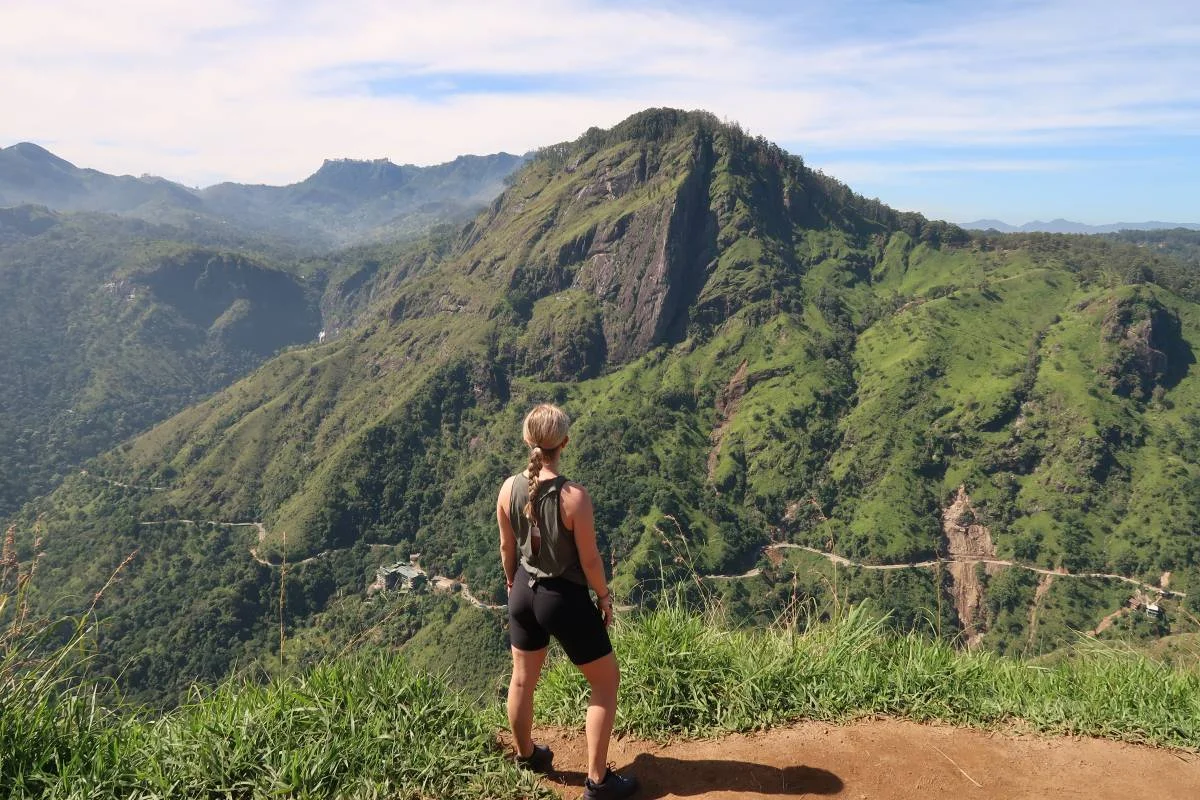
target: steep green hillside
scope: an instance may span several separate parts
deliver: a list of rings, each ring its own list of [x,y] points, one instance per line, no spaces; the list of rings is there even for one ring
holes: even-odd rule
[[[7,339],[0,351],[0,373],[4,382],[0,409],[0,515],[11,513],[25,500],[55,484],[67,469],[165,418],[237,378],[281,348],[315,338],[320,323],[315,297],[296,277],[248,257],[170,240],[178,231],[102,216],[61,215],[28,206],[0,212],[0,321]]]
[[[768,618],[799,594],[884,598],[907,626],[929,617],[942,634],[1039,652],[1095,625],[1137,588],[1112,578],[1048,577],[1033,569],[1105,572],[1153,584],[1172,572],[1167,628],[1187,627],[1199,591],[1200,391],[1191,343],[1200,335],[1200,309],[1186,264],[1119,242],[1060,236],[980,237],[863,199],[777,148],[703,114],[656,110],[539,152],[498,200],[462,232],[375,264],[363,259],[337,273],[323,302],[353,328],[325,346],[288,351],[233,386],[96,461],[93,472],[138,490],[77,476],[35,510],[46,514],[46,571],[58,589],[86,597],[103,571],[140,549],[113,592],[116,605],[99,664],[116,675],[133,659],[148,659],[131,684],[169,692],[268,645],[284,559],[287,624],[303,625],[340,593],[362,592],[378,564],[416,553],[429,573],[464,578],[477,598],[503,600],[491,508],[501,479],[524,465],[518,422],[530,403],[556,399],[577,419],[564,467],[594,492],[602,546],[612,558],[619,592],[652,604],[660,581],[693,580],[687,572],[747,574],[716,581],[745,619]],[[817,560],[802,564],[771,542],[814,547]],[[865,565],[833,569],[822,550]],[[154,640],[171,654],[144,656]]]

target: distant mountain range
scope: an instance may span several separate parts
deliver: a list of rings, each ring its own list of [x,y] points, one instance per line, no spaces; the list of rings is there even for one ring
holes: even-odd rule
[[[483,156],[465,155],[447,163],[426,167],[395,164],[386,159],[364,161],[348,159],[327,160],[317,172],[301,182],[285,186],[224,183],[199,190],[155,176],[116,176],[76,166],[31,142],[0,148],[0,208],[35,203],[55,210],[107,212],[188,227],[199,221],[213,221],[251,233],[278,237],[310,247],[334,247],[419,233],[438,222],[464,220],[499,194],[506,177],[524,162],[524,157],[503,153]]]
[[[981,219],[961,224],[965,228],[971,230],[993,230],[1004,233],[1019,232],[1072,233],[1089,234],[1112,233],[1124,230],[1156,230],[1177,229],[1200,230],[1200,223],[1183,223],[1151,221],[1133,223],[1122,222],[1100,225],[1090,225],[1060,218],[1048,222],[1037,220],[1016,226],[994,219]]]

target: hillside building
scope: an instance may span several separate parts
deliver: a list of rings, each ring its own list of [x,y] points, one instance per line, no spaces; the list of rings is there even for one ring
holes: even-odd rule
[[[401,562],[390,566],[381,566],[377,571],[375,584],[371,588],[377,591],[393,591],[402,593],[417,592],[423,592],[427,587],[427,578],[424,572],[411,564]]]

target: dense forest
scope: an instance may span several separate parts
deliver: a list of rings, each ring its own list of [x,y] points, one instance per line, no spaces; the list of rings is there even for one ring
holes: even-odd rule
[[[321,325],[316,292],[294,275],[252,254],[176,240],[177,230],[98,215],[61,215],[31,206],[0,210],[0,323],[7,334],[7,345],[0,350],[0,371],[5,384],[0,403],[0,514],[13,513],[23,502],[55,485],[69,469],[225,386],[285,346],[314,339]]]

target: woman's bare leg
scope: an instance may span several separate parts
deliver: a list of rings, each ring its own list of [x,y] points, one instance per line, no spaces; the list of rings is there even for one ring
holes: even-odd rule
[[[588,777],[597,783],[603,780],[607,771],[607,759],[609,743],[615,718],[619,680],[619,668],[614,653],[610,654],[578,667],[591,686],[591,695],[586,720],[586,733],[588,753]]]
[[[539,679],[547,653],[546,648],[534,651],[523,651],[513,647],[512,651],[513,659],[513,670],[507,700],[508,716],[518,756],[527,757],[532,754],[534,747],[532,736],[534,690]]]

